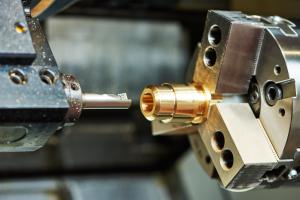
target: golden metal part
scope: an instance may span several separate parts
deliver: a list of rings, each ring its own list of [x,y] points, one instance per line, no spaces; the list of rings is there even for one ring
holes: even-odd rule
[[[32,17],[36,17],[40,15],[41,14],[55,2],[55,0],[42,0],[32,9],[31,13]]]
[[[146,87],[142,93],[140,100],[140,107],[143,114],[147,119],[151,121],[158,120],[164,123],[174,122],[181,123],[191,123],[198,124],[203,122],[207,117],[209,110],[211,100],[212,96],[208,90],[201,85],[189,84],[164,84],[160,86],[150,86]]]
[[[197,126],[193,126],[195,125],[191,123],[164,123],[160,121],[153,121],[152,124],[152,133],[154,136],[161,135],[189,135],[194,133],[197,132]]]

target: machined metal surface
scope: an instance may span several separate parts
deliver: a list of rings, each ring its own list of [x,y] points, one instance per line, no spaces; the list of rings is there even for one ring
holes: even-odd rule
[[[44,19],[61,11],[77,1],[79,0],[30,0],[30,2],[29,6],[31,7],[32,11],[31,13],[33,17],[37,17],[42,18]]]
[[[80,85],[77,79],[72,75],[63,75],[61,76],[65,91],[69,105],[70,106],[66,115],[65,118],[66,125],[71,125],[79,119],[81,115],[83,109],[128,109],[131,105],[131,100],[127,98],[127,94],[123,93],[118,95],[109,94],[89,94],[83,93]]]
[[[69,105],[70,106],[66,115],[65,118],[66,124],[71,123],[71,124],[77,121],[79,118],[81,114],[83,105],[82,104],[82,91],[79,83],[75,77],[71,75],[62,75],[62,80]]]
[[[140,101],[141,110],[143,114],[147,119],[152,121],[157,120],[161,121],[165,123],[174,122],[188,123],[190,122],[195,124],[203,122],[206,118],[208,114],[212,98],[211,95],[207,89],[200,85],[178,85],[164,84],[160,86],[150,86],[144,89],[141,96]]]
[[[215,167],[212,161],[212,159],[206,148],[200,135],[199,135],[196,130],[194,133],[190,134],[189,138],[191,145],[192,148],[196,156],[198,161],[200,162],[202,167],[209,177],[214,178],[218,178],[217,172]]]
[[[29,41],[34,48],[36,53],[34,57],[34,61],[29,65],[17,59],[15,63],[8,63],[1,66],[0,77],[2,82],[1,86],[2,98],[0,107],[1,113],[1,143],[0,147],[1,151],[11,151],[15,152],[24,151],[32,151],[41,148],[52,134],[63,124],[64,117],[69,107],[63,87],[59,78],[59,71],[57,65],[47,42],[37,19],[26,18],[26,23],[28,23],[28,28],[26,32],[31,35]],[[24,131],[21,134],[19,130]],[[10,39],[5,42],[8,43]],[[19,11],[23,13],[24,11]]]
[[[32,8],[31,13],[32,17],[37,17],[47,10],[55,1],[56,0],[41,0]]]
[[[196,124],[202,122],[206,117],[208,113],[211,99],[211,94],[205,88],[200,85],[174,85],[164,84],[161,86],[150,86],[143,91],[140,102],[142,112],[148,120],[159,120],[166,123],[173,122],[177,122],[186,123],[191,122]]]
[[[128,109],[131,105],[131,100],[129,99],[128,98],[126,93],[118,94],[119,95],[109,94],[94,94],[86,93],[82,95],[83,108],[86,109]]]
[[[243,15],[239,12],[211,11],[208,14],[202,40],[193,80],[195,82],[203,83],[212,93],[228,93],[243,94],[247,93],[250,81],[258,55],[257,53],[262,35],[263,29],[261,26],[254,26],[255,22],[246,19],[246,15]]]
[[[288,37],[282,34],[279,29],[269,29],[265,34],[260,57],[258,61],[258,65],[256,71],[256,76],[259,86],[260,86],[261,96],[272,95],[273,90],[276,91],[275,89],[267,91],[266,95],[263,90],[268,89],[268,83],[277,83],[289,81],[291,79],[296,79],[300,76],[297,75],[298,68],[295,64],[299,58],[297,55],[298,50],[292,48],[300,45],[298,37]],[[297,101],[292,100],[297,96],[292,96],[284,98],[282,97],[278,99],[276,94],[273,99],[275,100],[273,106],[269,104],[266,98],[262,98],[260,114],[259,118],[269,137],[279,157],[290,159],[294,158],[295,151],[299,144],[299,138],[292,135],[298,134],[298,131],[293,129],[298,127],[298,125],[292,123],[292,119],[297,118],[297,107],[296,109]],[[286,94],[288,90],[295,90],[295,82],[292,81],[288,87],[283,88],[282,94]],[[276,68],[280,66],[280,73],[276,73]],[[292,141],[288,141],[288,137],[293,138]],[[293,54],[292,58],[287,57],[291,54]],[[282,40],[284,37],[284,43]],[[295,93],[291,95],[297,95]]]
[[[247,15],[240,12],[218,11],[208,11],[206,25],[202,39],[202,43],[197,47],[192,84],[200,84],[207,88],[212,97],[221,97],[218,102],[210,103],[207,116],[197,127],[200,138],[194,135],[192,122],[189,126],[170,121],[168,125],[163,126],[157,121],[153,121],[153,133],[168,134],[176,133],[176,129],[182,133],[190,134],[190,140],[199,161],[210,177],[214,168],[217,172],[217,176],[223,187],[235,191],[242,191],[260,186],[265,187],[270,187],[294,181],[299,177],[299,149],[300,143],[299,130],[299,94],[300,72],[299,68],[300,58],[300,45],[299,32],[295,24],[288,20],[277,16],[266,17],[254,15]],[[214,166],[210,166],[204,157],[199,154],[200,150],[211,159]],[[206,147],[199,148],[198,144],[202,144]],[[234,101],[235,96],[242,101]],[[166,102],[166,107],[172,104]],[[165,98],[172,98],[171,94]],[[185,103],[189,102],[185,99]]]
[[[1,13],[0,16],[0,21],[1,27],[0,32],[1,36],[0,41],[0,55],[1,63],[6,62],[4,63],[11,62],[18,62],[29,63],[33,61],[36,55],[35,50],[33,46],[31,37],[28,25],[24,11],[22,2],[19,0],[4,0],[0,2]]]
[[[208,121],[199,127],[199,132],[206,148],[218,173],[218,175],[224,187],[229,188],[241,189],[254,187],[260,184],[260,178],[264,175],[265,171],[273,169],[277,163],[277,157],[270,142],[267,137],[263,128],[253,114],[248,104],[244,103],[240,104],[217,104],[212,107]]]
[[[62,74],[56,62],[38,19],[30,16],[27,11],[28,1],[1,1],[1,6],[5,7],[7,12],[2,12],[3,16],[0,21],[3,36],[0,40],[0,62],[1,66],[0,73],[1,84],[0,89],[1,100],[0,107],[0,152],[10,152],[33,151],[38,149],[45,145],[50,136],[60,129],[77,121],[81,114],[82,109],[87,108],[92,109],[103,108],[116,109],[129,107],[132,102],[122,95],[118,100],[112,96],[83,94],[79,83],[74,76]]]

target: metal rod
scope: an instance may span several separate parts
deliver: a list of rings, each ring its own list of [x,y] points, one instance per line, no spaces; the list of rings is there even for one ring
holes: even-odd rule
[[[128,96],[124,93],[122,94],[115,95],[111,94],[100,94],[102,95],[96,94],[83,94],[82,97],[83,105],[83,109],[128,109],[131,105],[131,100],[126,97]]]

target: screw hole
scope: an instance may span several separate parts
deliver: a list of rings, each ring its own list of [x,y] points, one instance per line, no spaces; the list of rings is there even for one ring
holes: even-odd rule
[[[270,88],[268,91],[268,95],[270,100],[274,101],[276,99],[277,95],[276,89],[274,88]]]
[[[15,25],[15,29],[17,33],[26,33],[27,29],[24,23],[20,22],[16,22]]]
[[[71,89],[75,91],[79,90],[79,86],[77,84],[73,83],[71,85]]]
[[[234,158],[232,152],[230,150],[226,150],[222,152],[221,157],[221,161],[220,159],[221,165],[222,166],[224,170],[228,170],[232,168],[234,162]]]
[[[215,132],[213,137],[212,140],[212,146],[215,150],[216,151],[221,151],[224,147],[225,143],[225,139],[223,133],[220,131],[216,131],[218,132]]]
[[[211,160],[210,156],[207,155],[205,158],[205,162],[208,164],[212,163],[211,162]]]
[[[281,87],[273,82],[268,82],[265,86],[265,99],[266,101],[270,106],[274,106],[277,102],[277,101],[282,99],[282,91]]]
[[[284,108],[280,108],[279,110],[279,114],[283,117],[285,116],[285,109]]]
[[[208,67],[210,67],[214,66],[216,62],[217,56],[215,49],[211,47],[210,47],[205,50],[205,51],[203,60],[205,65]]]
[[[222,30],[218,27],[220,26],[214,25],[210,28],[208,36],[208,40],[211,45],[215,45],[215,46],[219,44],[221,41],[222,36],[221,31]]]
[[[40,73],[40,77],[41,81],[45,83],[45,84],[52,85],[54,84],[56,80],[55,73],[52,71],[48,69],[43,69],[45,70],[41,70]]]
[[[281,67],[278,65],[277,64],[274,68],[274,74],[278,76],[281,72]]]
[[[27,77],[26,75],[22,70],[18,69],[14,69],[9,72],[9,76],[12,82],[19,85],[21,84],[23,85],[27,83]]]

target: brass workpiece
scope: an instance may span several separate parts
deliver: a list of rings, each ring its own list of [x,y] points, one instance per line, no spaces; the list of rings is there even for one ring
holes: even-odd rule
[[[56,0],[41,0],[36,6],[32,8],[31,12],[31,16],[33,17],[37,17],[47,10],[50,6],[52,6],[55,1]]]
[[[146,118],[150,121],[158,120],[164,123],[174,122],[181,123],[190,123],[197,124],[203,122],[207,117],[212,98],[211,94],[206,88],[201,85],[191,84],[163,84],[159,86],[154,85],[146,87],[143,91],[141,95],[140,102],[140,107],[143,114]]]

